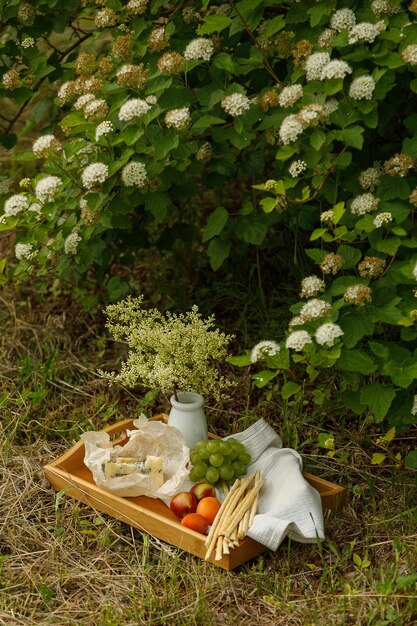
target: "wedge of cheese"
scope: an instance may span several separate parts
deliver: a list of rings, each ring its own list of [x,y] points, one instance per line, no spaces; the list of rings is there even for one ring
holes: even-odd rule
[[[104,472],[106,480],[113,478],[139,473],[138,474],[148,475],[154,482],[157,489],[162,486],[164,482],[163,467],[163,458],[161,457],[149,455],[145,461],[138,461],[138,459],[129,457],[119,457],[114,461],[108,461],[104,463]]]

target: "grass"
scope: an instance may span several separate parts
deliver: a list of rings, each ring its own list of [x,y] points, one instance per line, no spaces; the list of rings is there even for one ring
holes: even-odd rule
[[[228,573],[66,497],[64,492],[55,493],[44,479],[42,467],[70,446],[83,430],[99,427],[145,410],[148,415],[167,409],[164,398],[136,390],[109,389],[96,373],[99,366],[115,364],[119,348],[106,340],[102,322],[84,311],[64,293],[37,298],[36,291],[17,292],[5,287],[0,304],[0,405],[2,414],[0,434],[0,625],[131,626],[136,625],[226,625],[242,622],[253,625],[344,625],[417,625],[417,543],[414,475],[394,461],[378,466],[369,463],[381,431],[335,417],[307,411],[301,400],[282,406],[274,396],[266,402],[264,392],[251,389],[248,375],[241,369],[237,393],[230,405],[208,407],[208,415],[213,429],[222,434],[243,429],[260,416],[265,418],[283,435],[285,445],[297,445],[308,469],[349,489],[344,510],[326,519],[327,540],[318,546],[284,542],[276,553],[268,552]],[[317,446],[317,435],[323,430],[334,434],[337,453],[333,459]],[[392,454],[411,448],[413,433],[394,438]]]

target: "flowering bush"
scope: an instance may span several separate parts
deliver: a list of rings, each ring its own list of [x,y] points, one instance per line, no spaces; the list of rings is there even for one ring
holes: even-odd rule
[[[314,300],[294,304],[287,338],[273,337],[282,346],[278,353],[258,350],[270,367],[257,383],[265,384],[294,361],[296,381],[284,393],[298,389],[305,372],[314,385],[315,402],[339,401],[355,412],[380,420],[387,416],[399,429],[415,422],[416,338],[417,239],[414,216],[417,205],[417,18],[417,1],[373,0],[339,8],[334,0],[280,3],[245,0],[225,3],[191,0],[181,4],[158,0],[88,0],[69,2],[50,0],[35,5],[14,0],[3,9],[2,97],[17,105],[2,121],[5,147],[12,147],[20,114],[45,89],[56,92],[50,123],[36,140],[30,155],[18,153],[19,159],[36,158],[38,174],[8,193],[2,183],[4,206],[0,228],[17,232],[16,263],[9,272],[15,280],[49,272],[77,279],[92,268],[102,275],[117,257],[130,255],[168,231],[172,240],[183,235],[182,223],[187,220],[205,245],[214,271],[243,249],[255,248],[267,254],[283,241],[288,248],[296,239],[304,243],[311,267],[301,286],[301,297]],[[189,205],[199,207],[200,192],[211,188],[218,191],[222,206],[189,212]],[[66,47],[56,42],[56,32],[70,37]],[[242,184],[236,201],[236,180]],[[240,362],[251,362],[249,353]]]

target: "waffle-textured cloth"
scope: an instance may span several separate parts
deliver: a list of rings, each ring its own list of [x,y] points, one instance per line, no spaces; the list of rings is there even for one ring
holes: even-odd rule
[[[275,551],[286,536],[303,543],[315,543],[318,538],[324,539],[324,522],[320,494],[307,482],[302,473],[302,459],[294,449],[282,448],[282,441],[273,428],[261,418],[246,430],[232,437],[243,443],[253,460],[247,471],[252,472],[258,468],[265,481],[259,496],[258,511],[247,534],[253,539]]]

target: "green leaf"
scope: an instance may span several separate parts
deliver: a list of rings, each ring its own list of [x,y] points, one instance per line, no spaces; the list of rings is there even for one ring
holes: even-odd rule
[[[211,240],[207,251],[212,269],[215,271],[221,266],[230,253],[231,245],[230,241],[224,240],[218,237]]]
[[[362,256],[360,250],[356,249],[351,246],[342,245],[337,248],[337,254],[341,255],[345,261],[343,266],[343,270],[353,268],[358,263]]]
[[[390,176],[386,175],[381,178],[377,191],[377,195],[385,201],[398,198],[403,199],[407,199],[410,193],[410,189],[409,185],[405,179],[399,176]]]
[[[302,387],[298,384],[292,381],[288,381],[290,382],[285,383],[282,388],[280,392],[280,394],[283,399],[287,399],[292,396],[296,394]]]
[[[267,223],[262,218],[262,216],[255,216],[250,219],[248,218],[242,220],[237,226],[236,231],[237,236],[246,242],[257,246],[261,244],[265,238],[268,230]]]
[[[277,198],[268,197],[262,199],[259,204],[263,207],[262,208],[265,213],[271,213],[276,207],[278,203],[278,202]]]
[[[241,367],[251,365],[251,351],[247,350],[244,354],[230,357],[227,360],[227,362],[235,366]]]
[[[372,335],[374,328],[374,324],[367,315],[357,313],[353,313],[347,315],[338,322],[344,333],[343,340],[344,345],[348,348],[353,348],[365,335]]]
[[[346,143],[346,145],[351,146],[360,150],[362,149],[364,140],[363,136],[364,128],[357,126],[346,128],[340,131],[334,131],[334,135],[342,141]]]
[[[318,248],[314,248],[312,249],[305,249],[305,253],[312,259],[317,263],[321,263],[327,254],[327,251]]]
[[[374,248],[379,251],[393,256],[397,253],[397,251],[401,244],[401,239],[397,237],[393,237],[388,239],[382,240],[382,239],[374,244]]]
[[[218,207],[209,217],[206,225],[203,231],[203,242],[208,241],[221,233],[229,218],[229,214],[227,210],[223,207]]]
[[[5,148],[9,150],[14,147],[17,141],[17,135],[12,133],[0,133],[0,142]],[[32,156],[33,158],[33,153]]]
[[[323,236],[327,231],[327,229],[325,228],[318,228],[314,230],[310,237],[310,241],[314,241],[323,237]]]
[[[357,372],[365,375],[370,374],[376,370],[377,366],[371,358],[365,353],[359,350],[343,350],[340,358],[338,362],[340,368],[344,371]]]
[[[412,138],[406,138],[403,142],[403,152],[411,156],[415,159],[417,159],[417,135],[416,135]]]
[[[165,159],[168,154],[173,150],[178,147],[179,143],[179,134],[173,130],[169,129],[154,143],[154,157],[156,161],[160,160]]]
[[[262,388],[268,384],[271,380],[277,376],[278,372],[269,370],[264,370],[260,372],[253,375],[252,378],[255,382],[255,384],[258,388]]]
[[[310,144],[315,150],[319,151],[326,141],[326,135],[323,131],[317,130],[315,130],[310,137]]]
[[[285,19],[283,15],[279,15],[271,19],[265,20],[266,27],[262,31],[261,41],[265,41],[284,28],[285,28],[286,23]]]
[[[408,453],[405,458],[404,461],[406,467],[409,468],[413,469],[417,469],[417,449],[415,449]]]
[[[128,295],[131,289],[128,282],[126,278],[118,276],[114,276],[110,278],[107,286],[107,290],[110,302],[115,302],[124,298]]]
[[[171,203],[169,196],[165,193],[161,191],[156,191],[145,195],[145,205],[146,209],[150,211],[153,215],[158,223],[162,222],[165,218],[168,212],[168,208]]]
[[[371,383],[373,384],[366,385],[361,388],[360,393],[361,403],[367,405],[369,409],[378,421],[382,420],[387,414],[392,402],[396,395],[394,388],[390,386],[377,383]]]
[[[232,57],[228,54],[223,52],[218,54],[214,56],[212,62],[214,66],[227,72],[231,73],[235,73],[236,67]]]
[[[201,35],[211,34],[215,32],[220,32],[226,28],[232,23],[232,19],[225,15],[219,14],[214,15],[210,15],[204,18],[203,23],[199,28],[197,32]]]
[[[374,465],[379,465],[385,460],[386,456],[386,454],[380,453],[373,453],[371,460],[371,464]]]
[[[277,152],[275,158],[278,160],[286,160],[290,158],[297,152],[297,148],[293,146],[289,145],[283,145]]]

